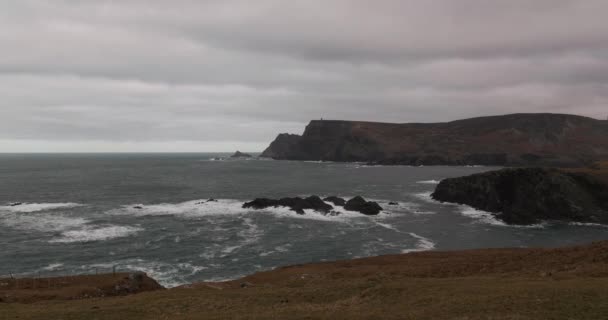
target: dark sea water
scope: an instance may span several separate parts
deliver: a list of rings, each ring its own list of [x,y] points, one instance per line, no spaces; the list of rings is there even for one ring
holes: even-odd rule
[[[367,166],[360,164],[326,163],[261,160],[211,160],[227,154],[137,154],[19,155],[4,154],[0,159],[0,275],[55,275],[106,272],[116,265],[119,271],[134,270],[144,271],[168,287],[196,281],[231,279],[258,271],[285,265],[427,250],[445,250],[486,247],[550,247],[584,243],[608,238],[608,228],[600,226],[547,223],[530,227],[506,226],[485,213],[462,206],[437,203],[429,198],[438,180],[495,169],[488,167],[443,167]],[[258,197],[306,196],[313,194],[322,196],[335,195],[346,197],[358,195],[378,201],[386,210],[375,218],[347,212],[331,218],[313,212],[301,216],[285,209],[254,211],[240,208],[243,202]],[[214,197],[218,202],[196,203]],[[399,201],[399,206],[388,206],[389,201]],[[19,206],[8,206],[14,202],[25,202]]]

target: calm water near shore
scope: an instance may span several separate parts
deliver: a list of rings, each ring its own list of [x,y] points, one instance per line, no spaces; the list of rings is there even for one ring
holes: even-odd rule
[[[485,213],[462,206],[438,203],[430,199],[430,194],[440,179],[496,169],[489,167],[438,167],[368,166],[357,164],[256,160],[219,160],[228,154],[99,154],[27,155],[3,154],[0,160],[0,275],[56,275],[110,270],[114,265],[120,270],[142,270],[169,287],[196,281],[228,279],[284,265],[426,250],[444,250],[489,247],[563,246],[608,238],[608,227],[550,223],[529,227],[506,226]],[[358,195],[378,201],[386,210],[376,218],[344,211],[333,218],[313,212],[300,215],[282,208],[259,211],[241,209],[242,202],[258,197],[304,196],[313,194],[321,196],[337,195],[343,197]],[[213,197],[217,202],[199,203]],[[389,201],[399,202],[398,206],[388,206]],[[11,206],[16,201],[24,204]]]

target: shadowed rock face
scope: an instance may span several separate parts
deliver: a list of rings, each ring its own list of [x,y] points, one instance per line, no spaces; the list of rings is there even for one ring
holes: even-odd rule
[[[348,201],[334,196],[329,197],[323,200],[317,196],[310,196],[306,198],[295,197],[291,198],[272,199],[264,198],[257,198],[252,201],[244,203],[242,207],[260,210],[271,207],[287,207],[299,214],[305,214],[305,209],[311,209],[324,214],[338,215],[338,212],[333,211],[334,207],[326,203],[325,201],[333,203],[337,206],[343,206],[346,210],[358,212],[367,215],[377,215],[383,210],[376,202],[368,201],[359,196],[357,196]]]
[[[278,207],[280,206],[287,207],[299,214],[305,214],[304,209],[310,209],[327,214],[334,208],[330,205],[326,204],[322,199],[317,196],[311,196],[306,198],[299,198],[301,197],[275,199],[259,198],[255,199],[252,201],[243,204],[242,208],[263,209],[273,207]]]
[[[578,222],[587,222],[608,224],[608,186],[588,175],[579,173],[568,173],[553,169],[531,168],[498,170],[464,177],[445,179],[440,182],[432,196],[436,200],[469,205],[477,209],[495,213],[497,218],[511,224],[531,224],[546,220],[556,220]]]
[[[418,123],[402,124],[323,120],[310,121],[303,135],[280,134],[262,154],[262,156],[282,160],[340,161],[345,162],[357,161],[381,164],[434,165],[489,165],[512,166],[526,165],[577,166],[599,160],[608,159],[608,121],[593,119],[574,115],[554,114],[511,114],[511,115],[475,118],[444,123],[434,123],[422,124]]]
[[[345,209],[351,211],[356,211],[366,215],[378,215],[382,211],[382,207],[378,203],[371,201],[367,201],[359,196],[357,196],[352,199],[346,202],[344,206]]]

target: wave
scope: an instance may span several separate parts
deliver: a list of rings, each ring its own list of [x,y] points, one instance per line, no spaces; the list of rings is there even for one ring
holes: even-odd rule
[[[169,203],[147,205],[137,204],[128,205],[118,209],[114,209],[107,212],[108,214],[119,215],[148,216],[175,216],[188,219],[194,219],[209,216],[243,215],[254,214],[269,214],[281,218],[313,220],[336,222],[345,222],[355,219],[369,219],[369,217],[356,212],[346,210],[342,207],[338,206],[334,206],[333,214],[324,214],[311,209],[304,210],[305,214],[301,215],[296,213],[287,207],[271,207],[259,210],[242,208],[243,201],[232,199],[219,199],[215,201],[196,200],[173,204]],[[385,211],[379,215],[386,215]]]
[[[414,252],[427,251],[435,249],[436,245],[431,239],[421,236],[415,233],[410,232],[409,235],[417,239],[417,244],[415,249],[408,249],[402,250],[402,253]]]
[[[569,222],[568,224],[572,226],[578,226],[589,227],[608,228],[608,225],[596,223],[592,223],[576,222]]]
[[[416,183],[421,184],[428,184],[435,185],[440,183],[440,180],[425,180],[421,181],[417,181]]]
[[[509,226],[505,223],[497,219],[494,214],[467,206],[461,204],[460,211],[462,215],[472,218],[481,223],[483,223],[498,226]]]
[[[78,217],[72,217],[61,214],[60,215],[54,214],[43,214],[45,215],[34,214],[6,213],[8,214],[0,215],[0,223],[11,228],[22,230],[29,230],[45,232],[53,232],[62,231],[75,228],[80,227],[89,223],[89,220]]]
[[[150,261],[138,258],[132,259],[114,261],[110,263],[101,263],[82,266],[81,269],[86,270],[90,270],[95,268],[110,269],[116,265],[117,271],[137,271],[144,272],[149,276],[157,281],[166,288],[171,288],[186,284],[191,283],[187,278],[209,268],[208,267],[196,265],[190,262],[174,263],[170,263],[155,261]]]
[[[162,216],[171,215],[180,216],[188,218],[194,218],[213,215],[233,215],[246,214],[250,210],[242,208],[242,201],[227,199],[222,199],[216,201],[196,200],[179,203],[167,203],[147,205],[135,204],[124,206],[122,208],[109,211],[109,214],[143,216]]]
[[[12,203],[14,204],[4,206],[0,206],[0,210],[5,211],[12,212],[29,213],[43,211],[48,211],[52,210],[70,208],[82,206],[82,204],[74,203]]]
[[[143,228],[127,226],[104,226],[106,227],[90,228],[86,228],[79,230],[75,230],[65,231],[61,233],[61,237],[49,240],[49,243],[72,243],[83,242],[103,241],[118,238],[131,236],[143,230]]]

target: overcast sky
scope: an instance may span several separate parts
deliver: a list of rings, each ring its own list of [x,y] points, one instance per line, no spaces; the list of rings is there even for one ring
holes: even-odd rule
[[[208,0],[62,0],[3,0],[0,5],[0,152],[44,151],[261,151],[280,132],[301,133],[308,120],[321,118],[397,122],[435,122],[485,115],[525,112],[573,113],[604,119],[608,114],[608,0],[301,0]]]

